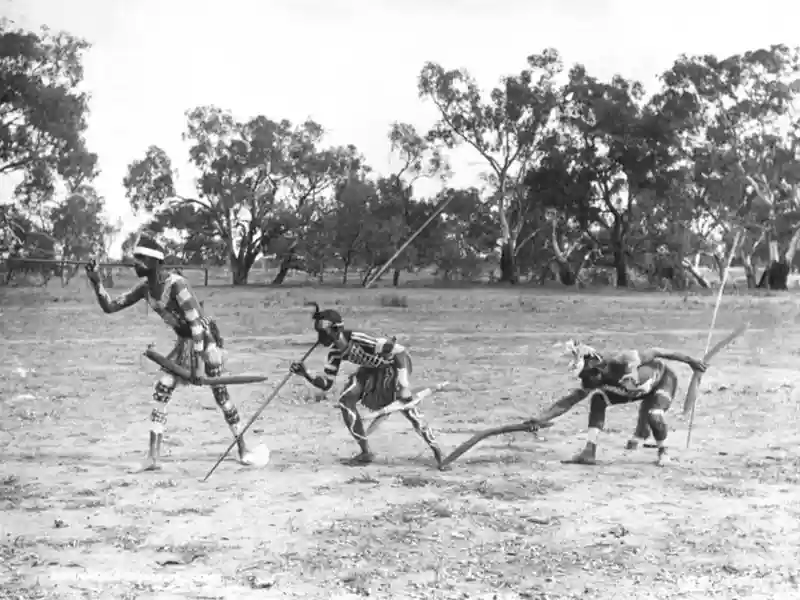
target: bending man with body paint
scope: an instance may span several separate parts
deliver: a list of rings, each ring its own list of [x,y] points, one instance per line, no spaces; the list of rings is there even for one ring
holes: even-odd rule
[[[530,422],[535,426],[561,416],[587,397],[591,397],[587,442],[583,450],[564,463],[595,464],[598,438],[604,427],[607,406],[641,401],[636,428],[626,446],[626,450],[636,450],[652,433],[658,446],[658,465],[663,466],[669,462],[666,440],[668,432],[665,416],[677,391],[677,374],[661,360],[673,360],[688,364],[693,370],[703,372],[708,368],[703,362],[678,352],[655,348],[642,351],[629,351],[606,358],[591,347],[570,340],[566,345],[573,355],[571,366],[581,381],[581,387],[572,391]]]
[[[144,300],[177,335],[176,345],[168,355],[169,359],[189,369],[192,375],[191,383],[196,383],[198,378],[204,371],[209,378],[221,375],[223,368],[222,353],[223,341],[215,321],[202,315],[202,309],[183,276],[163,271],[164,250],[154,239],[142,235],[133,251],[135,272],[138,277],[146,279],[116,299],[112,299],[102,285],[96,264],[92,262],[85,268],[102,310],[108,314],[117,312]],[[155,385],[148,455],[141,471],[159,470],[164,427],[167,419],[166,410],[173,393],[180,381],[170,373],[164,372]],[[240,432],[240,419],[236,406],[232,403],[227,386],[214,386],[211,391],[234,437]],[[243,464],[250,464],[247,447],[242,437],[238,445],[240,459]]]
[[[320,344],[330,348],[322,376],[309,374],[302,362],[296,362],[291,365],[292,372],[303,377],[318,389],[328,390],[332,387],[343,360],[358,365],[358,369],[348,380],[338,402],[346,426],[362,451],[346,463],[352,465],[370,464],[375,458],[369,446],[362,420],[357,407],[359,403],[373,411],[396,405],[433,452],[437,465],[441,465],[443,457],[430,428],[423,422],[421,414],[413,401],[409,380],[412,369],[411,359],[403,346],[387,339],[344,328],[342,319],[338,312],[331,310],[321,311],[317,305],[312,319]]]

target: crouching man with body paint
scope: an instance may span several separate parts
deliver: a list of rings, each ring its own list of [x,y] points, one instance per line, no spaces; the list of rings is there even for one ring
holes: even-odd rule
[[[588,427],[587,442],[583,450],[564,463],[595,464],[599,433],[604,429],[606,410],[608,406],[641,401],[636,428],[626,447],[629,451],[637,449],[652,433],[658,446],[658,465],[663,466],[669,462],[666,440],[668,432],[665,416],[677,391],[678,375],[661,360],[673,360],[688,364],[693,370],[703,372],[708,368],[703,362],[681,353],[660,349],[651,349],[643,351],[628,351],[616,356],[605,358],[593,348],[570,340],[566,345],[573,355],[571,365],[581,381],[581,386],[556,402],[541,415],[529,421],[534,427],[563,415],[585,398],[590,397],[590,411]]]
[[[442,464],[443,456],[431,430],[424,422],[412,395],[409,381],[412,365],[410,357],[404,347],[391,340],[344,328],[342,317],[334,310],[321,311],[316,305],[313,320],[319,343],[330,349],[322,375],[311,375],[306,369],[303,363],[297,362],[291,365],[292,372],[303,377],[318,389],[330,390],[339,372],[342,360],[358,365],[358,369],[348,380],[338,402],[346,427],[358,444],[362,452],[345,462],[350,465],[363,465],[371,463],[375,457],[369,446],[362,419],[358,411],[359,403],[373,412],[394,406],[404,415],[433,452],[438,467]]]
[[[165,371],[155,385],[148,456],[140,470],[149,471],[160,469],[161,447],[167,416],[167,407],[174,391],[180,383],[196,383],[203,372],[211,378],[221,375],[223,368],[223,341],[215,321],[202,315],[202,309],[186,279],[163,269],[164,249],[151,237],[141,236],[133,252],[135,273],[144,280],[117,298],[112,299],[102,285],[96,263],[87,264],[86,271],[102,310],[110,315],[144,300],[175,333],[177,337],[175,346],[167,358],[190,370],[192,381],[183,382]],[[219,385],[211,388],[215,401],[235,438],[240,432],[240,419],[236,406],[232,403],[227,386]],[[251,458],[243,438],[238,436],[239,460],[244,464],[251,464]]]

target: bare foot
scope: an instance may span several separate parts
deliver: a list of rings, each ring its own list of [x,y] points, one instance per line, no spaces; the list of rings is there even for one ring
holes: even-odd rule
[[[140,473],[154,471],[158,471],[162,469],[162,467],[157,458],[148,457],[144,462],[133,470],[134,473]]]
[[[568,460],[562,460],[562,464],[573,464],[592,465],[596,465],[597,463],[595,455],[587,449],[585,449]]]
[[[437,446],[432,448],[434,455],[439,471],[446,471],[450,469],[450,465],[443,465],[444,461],[444,457],[442,455],[441,451]]]
[[[662,467],[669,466],[672,462],[672,460],[665,450],[659,449],[658,457],[656,463],[657,466]]]
[[[370,452],[367,453],[363,452],[349,459],[345,459],[341,462],[348,466],[363,466],[372,463],[374,459],[374,454]]]

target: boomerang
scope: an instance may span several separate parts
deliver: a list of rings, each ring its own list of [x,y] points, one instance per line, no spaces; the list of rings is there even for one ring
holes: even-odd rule
[[[393,413],[406,411],[415,407],[425,398],[445,388],[450,382],[445,381],[433,387],[426,388],[414,395],[411,401],[405,403],[398,401],[393,402],[379,411],[376,411],[375,416],[365,432],[365,438],[374,432],[381,423]]]
[[[209,386],[234,385],[256,383],[266,381],[269,377],[257,375],[223,375],[216,377],[209,377],[201,376],[197,378],[200,385]],[[177,364],[168,358],[151,349],[147,349],[143,354],[149,359],[171,374],[188,381],[187,382],[191,380],[191,374],[189,370]]]

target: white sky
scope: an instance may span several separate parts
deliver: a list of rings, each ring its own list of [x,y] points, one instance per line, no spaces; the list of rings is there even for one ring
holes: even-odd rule
[[[123,193],[122,180],[129,162],[140,157],[151,143],[166,149],[180,173],[180,192],[191,195],[193,174],[187,163],[187,148],[182,141],[185,109],[212,103],[245,117],[261,113],[272,119],[317,119],[328,131],[331,144],[354,143],[378,172],[389,171],[388,128],[394,120],[409,122],[423,132],[437,118],[433,108],[417,97],[416,77],[426,60],[438,61],[446,68],[466,67],[486,89],[496,84],[500,76],[523,69],[527,55],[556,46],[568,65],[581,61],[591,73],[606,79],[616,73],[650,84],[681,52],[726,55],[780,42],[800,46],[800,0],[763,0],[750,4],[712,0],[676,0],[656,3],[637,0],[223,0],[0,0],[0,13],[29,28],[43,24],[84,37],[94,45],[86,57],[85,86],[92,94],[88,147],[99,155],[101,174],[94,184],[106,201],[110,219],[124,218],[128,232],[136,227]],[[472,184],[483,167],[473,155],[466,152],[455,164],[454,185]]]

